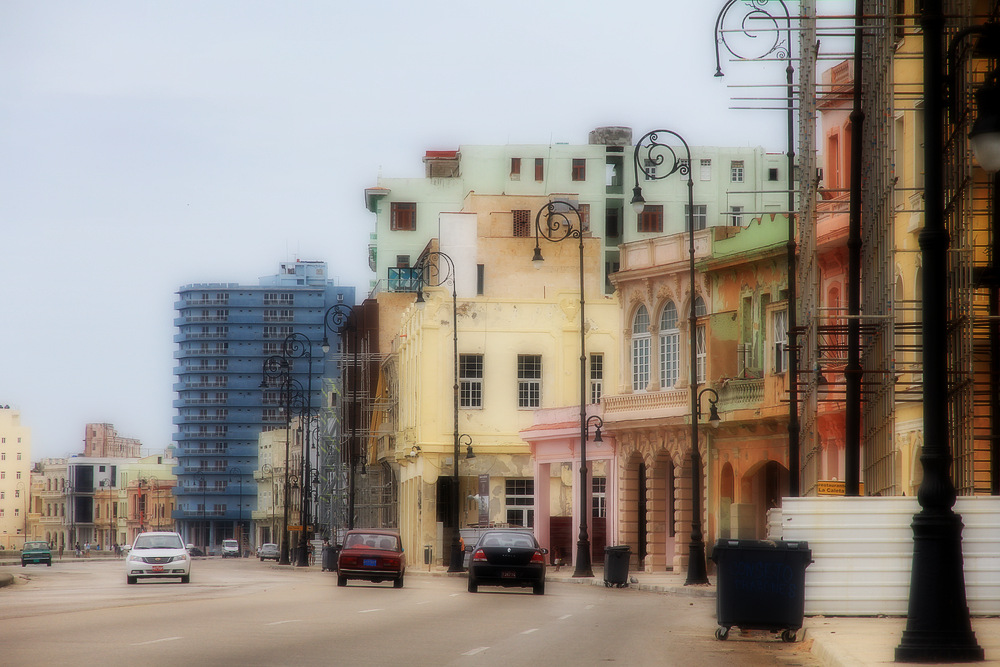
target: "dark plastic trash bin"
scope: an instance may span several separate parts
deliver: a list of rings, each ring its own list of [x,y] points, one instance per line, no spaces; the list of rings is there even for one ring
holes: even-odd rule
[[[611,586],[623,587],[628,586],[628,573],[630,558],[630,547],[626,545],[624,546],[605,546],[604,581],[606,587],[613,587]]]
[[[340,549],[338,547],[332,546],[324,546],[322,550],[322,571],[328,571],[332,572],[337,570],[338,557]]]
[[[716,639],[725,640],[731,627],[765,630],[780,634],[785,642],[795,641],[796,630],[802,627],[804,612],[804,589],[805,569],[813,561],[806,541],[718,540],[711,558],[717,564],[717,619],[720,627],[716,631]]]

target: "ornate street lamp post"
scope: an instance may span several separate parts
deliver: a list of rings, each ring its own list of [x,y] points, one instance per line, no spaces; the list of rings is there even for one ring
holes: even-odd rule
[[[268,464],[263,464],[260,469],[262,479],[266,476],[269,481],[271,488],[271,511],[268,523],[268,535],[269,539],[260,541],[260,543],[267,542],[273,542],[275,532],[275,497],[277,494],[276,486],[274,482],[274,470],[272,465]]]
[[[458,464],[460,448],[459,419],[459,365],[457,323],[457,278],[453,259],[442,251],[429,251],[421,259],[415,268],[419,279],[416,306],[423,309],[425,303],[422,290],[424,284],[436,287],[451,281],[453,308],[453,392],[453,458],[452,481],[449,518],[451,536],[450,549],[449,572],[463,572],[463,556],[460,546],[459,515],[459,485]]]
[[[345,371],[341,381],[346,398],[343,404],[341,421],[343,430],[347,432],[346,440],[348,489],[346,515],[346,526],[348,530],[353,529],[355,522],[356,448],[359,447],[356,436],[357,422],[360,418],[357,413],[359,392],[361,385],[359,381],[358,352],[360,341],[357,310],[346,304],[336,304],[328,309],[324,316],[324,336],[321,346],[324,354],[329,353],[331,347],[326,331],[335,331],[340,339],[346,351],[349,346],[351,354],[350,372]],[[343,464],[345,447],[340,448],[341,459],[338,463]],[[350,344],[348,340],[347,331],[352,334]]]
[[[279,564],[285,565],[290,564],[289,552],[288,517],[290,501],[289,470],[289,460],[291,429],[291,418],[293,407],[304,404],[306,399],[302,395],[302,387],[300,383],[291,377],[292,367],[291,359],[286,356],[271,356],[263,362],[261,389],[276,385],[282,392],[285,416],[285,427],[286,439],[284,471],[283,506],[283,520]]]
[[[203,545],[207,556],[209,548],[208,542],[209,538],[208,533],[206,513],[207,511],[207,482],[204,474],[199,473],[194,476],[200,489],[202,490],[203,496],[203,500],[201,513],[202,517],[201,524]]]
[[[540,246],[541,237],[553,242],[559,242],[570,238],[578,240],[579,254],[580,321],[580,450],[581,454],[579,510],[580,521],[574,577],[593,577],[590,540],[588,530],[588,520],[590,509],[587,502],[589,496],[586,451],[588,436],[586,380],[586,322],[585,315],[583,223],[579,208],[566,201],[554,201],[539,210],[535,218],[536,244],[532,261],[536,268],[541,268],[543,261]],[[573,213],[572,219],[568,213]]]
[[[670,130],[658,129],[648,133],[636,142],[634,153],[635,185],[631,202],[637,214],[641,214],[645,204],[639,184],[639,174],[644,173],[647,179],[658,180],[666,178],[676,172],[687,176],[689,251],[690,350],[691,446],[691,468],[692,512],[688,570],[685,585],[708,583],[705,545],[701,525],[701,457],[699,449],[698,415],[697,322],[697,303],[695,258],[693,184],[691,154],[686,141],[678,134]],[[682,144],[686,161],[676,153],[679,148],[659,141],[661,135],[674,138]],[[658,167],[665,164],[669,168],[662,174],[644,169],[644,165]],[[643,151],[645,155],[644,162],[640,162],[640,155]]]
[[[229,468],[230,480],[234,479],[239,486],[238,522],[236,526],[235,537],[238,542],[241,555],[243,555],[244,550],[243,537],[242,514],[243,503],[242,502],[242,493],[243,487],[242,472],[239,467],[234,467]]]
[[[925,0],[920,11],[923,34],[924,118],[924,176],[925,224],[919,235],[923,270],[923,316],[922,320],[924,441],[920,459],[924,475],[917,493],[921,510],[914,515],[912,526],[914,544],[906,629],[895,651],[895,660],[903,662],[937,662],[982,661],[985,655],[972,630],[966,594],[962,546],[962,518],[952,510],[958,494],[950,474],[952,459],[949,437],[948,412],[949,397],[948,350],[948,269],[949,235],[945,225],[943,134],[945,85],[944,72],[944,18],[941,0]],[[958,33],[950,44],[949,56],[961,40],[972,34],[981,34],[995,45],[996,27],[977,26]],[[982,128],[977,121],[972,134]],[[983,164],[987,170],[999,165]]]
[[[794,113],[794,74],[791,31],[791,17],[784,0],[777,1],[783,13],[776,16],[767,11],[767,2],[741,3],[737,0],[727,0],[716,20],[716,77],[724,76],[721,66],[720,45],[739,61],[760,61],[773,58],[786,60],[786,67],[787,209],[788,237],[786,242],[788,275],[787,279],[789,408],[788,439],[789,496],[797,498],[800,492],[800,427],[798,401],[797,278],[796,271]],[[726,27],[730,12],[734,7],[744,12],[734,23],[740,28],[731,32]],[[754,49],[752,55],[744,49],[752,44]],[[745,38],[738,41],[734,36]]]

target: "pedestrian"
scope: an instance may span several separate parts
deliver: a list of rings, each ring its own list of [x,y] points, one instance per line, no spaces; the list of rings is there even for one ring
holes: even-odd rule
[[[89,541],[86,541],[84,547],[84,557],[88,557],[89,559],[91,546],[89,542]]]
[[[81,555],[81,548],[79,542],[75,542],[75,557],[79,558]]]
[[[314,547],[311,541],[310,541],[307,546],[308,561],[309,565],[314,565]]]

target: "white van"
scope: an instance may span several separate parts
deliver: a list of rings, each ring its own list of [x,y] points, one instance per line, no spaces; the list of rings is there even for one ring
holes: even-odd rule
[[[238,541],[234,539],[225,539],[222,543],[222,558],[233,557],[240,558],[240,551]]]

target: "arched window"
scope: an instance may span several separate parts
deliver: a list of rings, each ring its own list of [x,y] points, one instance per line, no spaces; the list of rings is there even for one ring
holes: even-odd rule
[[[662,310],[660,319],[659,336],[660,384],[663,389],[674,387],[677,383],[679,378],[679,342],[678,315],[676,307],[673,302],[668,302]]]
[[[632,363],[632,391],[641,391],[646,389],[649,384],[650,376],[650,334],[649,327],[650,321],[648,312],[644,306],[640,306],[634,316],[632,326],[632,347],[631,351]]]

